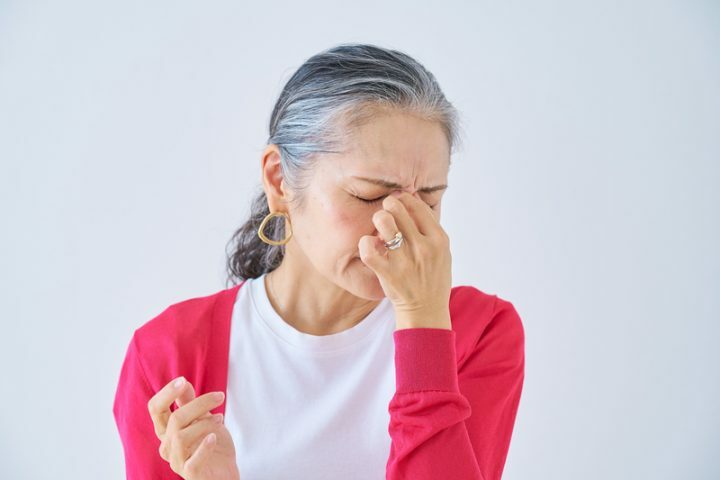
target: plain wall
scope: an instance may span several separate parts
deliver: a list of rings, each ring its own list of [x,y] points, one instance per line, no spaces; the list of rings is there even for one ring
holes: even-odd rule
[[[380,2],[78,1],[0,1],[0,166],[2,347],[0,351],[0,477],[7,479],[124,479],[122,449],[111,409],[121,363],[133,330],[172,303],[225,289],[225,247],[234,229],[247,219],[250,200],[260,186],[260,160],[273,104],[286,80],[307,57],[341,42],[365,42],[405,51],[429,67],[464,118],[464,148],[453,158],[441,221],[451,239],[454,285],[468,284],[512,301],[523,318],[526,335],[526,380],[503,478],[509,480],[720,479],[720,352],[718,348],[720,293],[720,164],[720,7],[711,1]]]

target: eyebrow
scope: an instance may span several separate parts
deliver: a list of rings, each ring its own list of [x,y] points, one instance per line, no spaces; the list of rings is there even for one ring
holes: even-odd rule
[[[359,179],[377,185],[387,188],[395,189],[399,188],[403,188],[403,186],[397,183],[389,181],[382,179],[375,179],[366,177],[358,176],[353,176],[353,178]],[[449,185],[444,184],[430,187],[425,187],[418,189],[419,192],[428,193],[432,192],[446,189]]]

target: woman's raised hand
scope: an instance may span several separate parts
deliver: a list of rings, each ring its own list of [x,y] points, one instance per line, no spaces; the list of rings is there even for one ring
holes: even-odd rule
[[[439,223],[439,215],[425,202],[406,192],[395,191],[383,200],[383,207],[374,213],[372,220],[378,230],[379,236],[364,235],[358,245],[361,259],[377,276],[383,290],[395,307],[397,328],[439,328],[452,329],[449,308],[449,301],[452,280],[450,243],[448,235]],[[399,230],[402,234],[405,242],[398,248],[391,251],[384,246],[384,242],[391,240]]]
[[[230,433],[222,422],[223,414],[209,414],[210,410],[222,404],[224,397],[223,392],[211,392],[195,397],[194,386],[183,377],[179,377],[163,387],[148,401],[148,408],[154,425],[155,433],[161,441],[159,453],[164,460],[168,461],[172,470],[186,480],[239,480],[240,476],[236,461],[236,452]],[[170,407],[176,401],[179,408],[171,412]]]

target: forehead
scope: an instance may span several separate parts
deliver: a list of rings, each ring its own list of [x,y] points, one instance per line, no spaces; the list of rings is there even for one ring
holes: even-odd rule
[[[354,177],[364,177],[384,180],[398,184],[405,188],[419,189],[446,183],[450,158],[450,149],[445,133],[438,122],[425,120],[415,116],[403,113],[387,113],[372,117],[365,123],[358,127],[348,137],[344,153],[335,157],[336,174],[340,179],[362,183],[366,183]]]

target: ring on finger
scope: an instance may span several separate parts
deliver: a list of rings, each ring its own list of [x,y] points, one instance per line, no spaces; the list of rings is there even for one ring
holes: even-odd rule
[[[384,242],[384,244],[388,249],[389,250],[393,250],[399,248],[403,243],[403,236],[402,234],[399,230],[392,239],[388,241]]]

